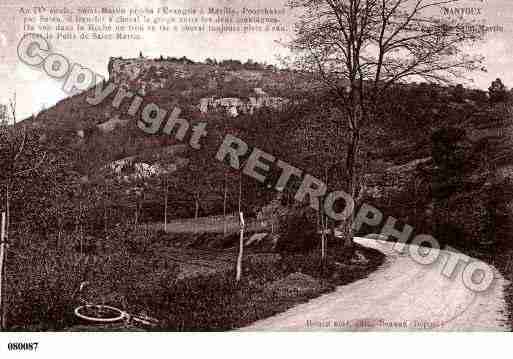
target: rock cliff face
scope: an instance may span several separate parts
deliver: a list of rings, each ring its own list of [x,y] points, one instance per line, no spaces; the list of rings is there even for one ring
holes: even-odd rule
[[[231,117],[237,117],[240,113],[253,114],[256,109],[265,108],[280,110],[288,103],[289,99],[268,94],[268,90],[258,86],[265,86],[272,89],[270,78],[283,76],[269,71],[249,70],[242,70],[234,71],[215,65],[182,63],[168,60],[154,60],[143,58],[131,59],[111,58],[108,64],[110,79],[116,84],[144,96],[158,90],[169,89],[175,94],[179,94],[187,99],[191,108],[204,114],[215,112],[222,112]],[[235,96],[226,97],[222,96],[227,90]],[[202,97],[196,98],[199,93]]]
[[[144,58],[128,59],[116,58],[111,58],[108,65],[110,80],[119,85],[124,85],[132,90],[139,91],[143,96],[149,91],[165,88],[174,80],[187,79],[193,76],[194,72],[190,71],[190,65],[173,62],[148,59]]]

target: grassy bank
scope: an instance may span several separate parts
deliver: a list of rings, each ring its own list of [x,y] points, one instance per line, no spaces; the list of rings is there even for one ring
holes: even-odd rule
[[[26,233],[17,233],[9,252],[6,272],[7,286],[7,322],[10,330],[92,330],[100,330],[100,327],[85,326],[73,314],[73,310],[79,303],[79,296],[94,302],[112,305],[134,314],[143,313],[159,320],[159,326],[150,329],[168,331],[194,331],[227,330],[241,327],[283,311],[295,305],[332,290],[337,286],[365,277],[383,262],[383,255],[376,251],[357,246],[357,250],[369,260],[365,263],[355,264],[346,256],[330,256],[323,266],[316,251],[308,254],[285,255],[251,252],[244,257],[244,270],[241,282],[235,283],[234,267],[236,250],[208,251],[180,248],[157,232],[140,230],[134,231],[119,227],[102,239],[86,238],[71,234],[56,235],[48,238],[37,238]],[[204,265],[209,270],[183,276],[184,269]],[[78,289],[85,280],[89,283],[86,289],[78,295]]]

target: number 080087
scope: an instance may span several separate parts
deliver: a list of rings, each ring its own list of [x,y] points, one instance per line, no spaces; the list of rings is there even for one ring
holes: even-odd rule
[[[12,343],[8,343],[8,350],[11,351],[36,351],[38,346],[38,342],[10,342]]]

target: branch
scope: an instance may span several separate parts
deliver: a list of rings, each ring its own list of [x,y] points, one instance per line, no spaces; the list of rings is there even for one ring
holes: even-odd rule
[[[45,152],[42,157],[40,161],[33,167],[25,170],[14,173],[13,177],[14,176],[23,175],[28,173],[37,169],[41,166],[44,161],[46,157],[46,152]]]
[[[27,133],[26,128],[27,127],[23,126],[23,137],[22,142],[17,153],[16,154],[13,159],[13,166],[17,160],[24,150],[27,138]]]

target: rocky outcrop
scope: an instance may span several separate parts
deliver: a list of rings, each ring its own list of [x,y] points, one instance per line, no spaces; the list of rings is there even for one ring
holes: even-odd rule
[[[145,96],[148,92],[168,87],[174,80],[186,79],[191,78],[194,74],[189,65],[168,61],[163,61],[155,59],[137,58],[133,59],[111,58],[108,65],[109,71],[109,79],[116,84],[125,86],[132,91],[138,91],[141,95]]]
[[[173,173],[177,171],[179,164],[172,164],[162,165],[157,163],[151,164],[143,162],[137,162],[136,156],[131,156],[113,162],[105,167],[120,180],[127,182],[142,180],[162,175]]]
[[[117,115],[105,122],[98,125],[97,126],[100,131],[104,133],[108,133],[112,131],[118,127],[123,127],[127,126],[130,121],[131,120],[121,120],[118,115]]]
[[[198,110],[204,114],[215,112],[223,112],[231,117],[236,117],[241,114],[253,114],[255,110],[262,108],[269,108],[275,110],[281,110],[290,100],[286,98],[270,96],[262,87],[254,87],[260,81],[265,74],[261,71],[251,71],[247,70],[233,71],[227,71],[214,66],[199,64],[192,65],[163,60],[140,58],[133,59],[111,58],[109,62],[109,72],[110,80],[126,90],[137,92],[140,96],[145,96],[154,91],[171,87],[181,80],[186,80],[186,89],[177,90],[183,97],[193,97],[193,90],[199,83],[203,83],[204,88],[213,94],[209,97],[201,98],[198,105],[193,105],[194,110]],[[216,97],[220,84],[229,83],[235,79],[244,83],[248,87],[253,89],[254,94],[244,98],[232,97]]]
[[[240,114],[253,114],[255,110],[263,108],[269,108],[275,110],[281,110],[285,105],[289,103],[289,100],[285,98],[268,96],[261,88],[255,88],[254,91],[256,96],[248,99],[232,98],[220,98],[210,97],[201,99],[198,107],[201,113],[206,114],[210,112],[220,112],[218,111],[226,112],[231,117],[236,117]]]

